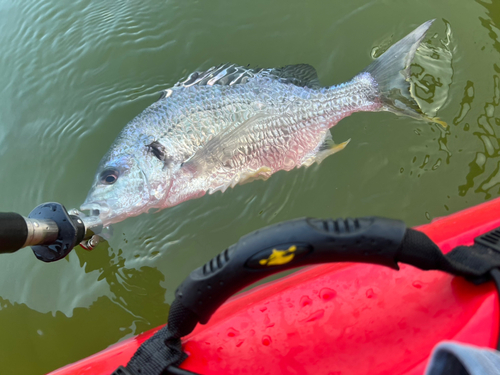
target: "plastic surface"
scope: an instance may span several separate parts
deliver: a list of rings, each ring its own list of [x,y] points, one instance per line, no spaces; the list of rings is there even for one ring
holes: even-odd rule
[[[441,340],[455,340],[482,346],[495,347],[498,331],[498,299],[492,283],[476,286],[462,279],[437,271],[423,271],[404,265],[397,271],[375,265],[343,263],[310,267],[287,277],[238,295],[216,311],[207,325],[198,325],[192,334],[185,338],[184,347],[190,356],[180,367],[204,374],[422,374],[432,348]],[[418,227],[432,239],[446,252],[459,245],[471,245],[475,237],[500,226],[500,198]],[[52,375],[85,374],[102,375],[111,373],[120,365],[125,365],[140,344],[156,331],[152,330],[134,338],[123,341],[93,356],[56,371]]]
[[[27,239],[28,233],[27,225],[25,219],[17,213],[10,212],[8,213],[0,213],[0,253],[7,253],[14,252],[22,248]]]

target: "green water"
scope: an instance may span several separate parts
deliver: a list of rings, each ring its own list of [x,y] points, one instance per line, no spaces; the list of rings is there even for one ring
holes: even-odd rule
[[[246,233],[269,224],[301,216],[332,217],[376,214],[402,219],[413,226],[499,196],[500,179],[500,120],[497,109],[500,98],[500,1],[417,1],[413,0],[347,1],[170,1],[10,0],[0,0],[0,211],[15,211],[27,215],[38,203],[57,200],[70,208],[79,206],[85,198],[99,161],[124,124],[159,97],[159,92],[194,70],[226,62],[265,67],[307,62],[316,67],[323,85],[339,84],[355,75],[392,43],[429,18],[437,18],[413,69],[416,94],[427,112],[448,122],[448,129],[387,113],[360,113],[343,120],[332,131],[337,142],[353,139],[345,150],[325,160],[320,166],[278,173],[270,179],[241,186],[150,215],[130,219],[116,226],[114,237],[91,252],[78,248],[64,260],[49,265],[37,261],[29,249],[0,257],[0,374],[41,374],[94,353],[118,341],[164,323],[176,287],[187,274]]]

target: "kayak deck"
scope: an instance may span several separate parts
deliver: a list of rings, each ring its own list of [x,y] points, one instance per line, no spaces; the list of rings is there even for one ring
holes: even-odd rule
[[[180,367],[203,374],[339,374],[422,374],[433,347],[441,340],[452,340],[495,348],[499,327],[498,297],[492,282],[477,286],[463,279],[438,271],[422,271],[407,265],[401,265],[400,272],[378,265],[343,263],[314,266],[241,294],[225,303],[213,316],[207,325],[200,325],[182,341],[189,357]],[[417,229],[425,233],[446,252],[459,245],[471,245],[475,237],[500,226],[500,198],[434,221]],[[93,356],[55,371],[51,375],[82,374],[109,374],[120,365],[125,365],[140,344],[154,333],[156,329],[116,344]]]

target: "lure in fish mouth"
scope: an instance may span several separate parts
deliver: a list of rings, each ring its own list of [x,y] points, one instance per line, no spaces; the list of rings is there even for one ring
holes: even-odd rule
[[[321,87],[315,69],[309,65],[303,64],[271,69],[251,69],[228,63],[202,72],[194,72],[185,80],[164,91],[159,99],[135,118],[124,128],[100,163],[93,185],[81,209],[97,214],[106,226],[148,211],[153,208],[160,209],[173,206],[187,200],[256,179],[267,179],[275,172],[313,164],[344,148],[349,141],[338,144],[333,143],[329,129],[345,117],[360,111],[387,111],[428,121],[441,122],[425,116],[411,95],[408,81],[410,66],[416,51],[433,21],[428,21],[388,49],[385,53],[349,82],[329,87]]]

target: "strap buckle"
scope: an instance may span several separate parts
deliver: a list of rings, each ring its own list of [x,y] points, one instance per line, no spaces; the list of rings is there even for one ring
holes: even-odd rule
[[[485,247],[500,253],[500,228],[496,228],[482,235],[475,238],[474,240],[475,244],[481,245]]]

